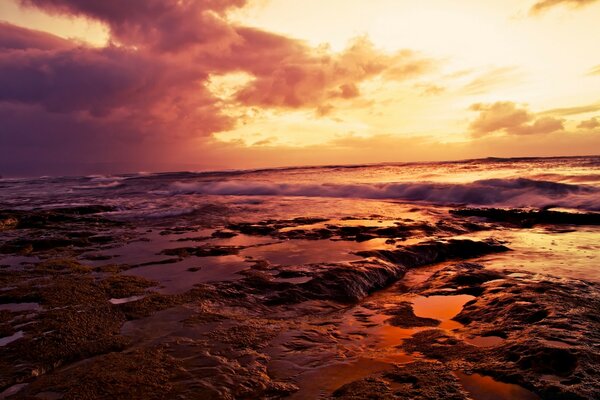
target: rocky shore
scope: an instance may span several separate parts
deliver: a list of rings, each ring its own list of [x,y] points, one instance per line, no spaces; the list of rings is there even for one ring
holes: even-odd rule
[[[598,225],[598,215],[544,210],[536,211],[460,208],[431,212],[415,209],[396,218],[378,215],[250,220],[229,216],[207,219],[178,216],[149,221],[125,221],[112,218],[110,206],[90,205],[42,210],[0,210],[0,399],[315,399],[487,399],[595,399],[600,390],[600,283],[581,279],[488,264],[501,254],[525,258],[504,237],[507,232],[526,232],[534,227],[569,228]]]

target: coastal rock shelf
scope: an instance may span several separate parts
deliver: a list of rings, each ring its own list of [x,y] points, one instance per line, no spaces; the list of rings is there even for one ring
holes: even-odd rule
[[[111,217],[114,209],[102,205],[70,208],[0,212],[2,230],[0,292],[0,398],[14,399],[80,399],[84,398],[139,399],[191,398],[222,399],[364,399],[593,399],[598,392],[600,287],[596,281],[512,268],[506,257],[525,257],[507,240],[516,234],[569,235],[570,230],[549,229],[557,224],[577,224],[581,217],[508,210],[413,208],[397,206],[397,216],[363,215],[231,221],[231,216],[221,210],[205,220],[184,216],[124,221]],[[541,223],[545,231],[533,231]]]

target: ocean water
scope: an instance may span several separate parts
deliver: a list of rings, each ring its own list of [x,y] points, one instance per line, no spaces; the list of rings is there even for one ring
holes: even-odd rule
[[[209,209],[206,205],[221,206],[272,204],[273,211],[281,201],[287,207],[292,203],[310,204],[309,198],[318,203],[337,202],[342,199],[392,201],[397,203],[444,206],[466,205],[470,206],[535,208],[550,207],[582,211],[600,211],[600,156],[582,157],[500,159],[495,158],[449,162],[403,163],[368,165],[281,168],[273,169],[209,172],[142,173],[115,175],[96,175],[80,177],[45,177],[30,179],[0,179],[0,207],[24,209],[90,204],[103,204],[115,207],[113,217],[126,219],[157,218],[190,214],[200,211],[205,214],[223,212],[219,208]]]
[[[406,218],[435,224],[448,219],[450,209],[463,206],[537,209],[547,207],[574,212],[600,212],[600,156],[585,157],[489,159],[443,162],[285,168],[237,171],[146,173],[0,180],[0,209],[38,209],[86,205],[107,205],[113,209],[102,214],[110,219],[133,222],[140,234],[151,227],[204,227],[210,232],[233,222],[256,222],[268,220],[314,217],[326,219],[325,223],[305,226],[309,229],[318,229],[330,223],[371,226],[390,224]],[[538,226],[528,229],[499,227],[466,234],[463,238],[483,239],[492,238],[506,243],[514,251],[487,257],[482,261],[490,268],[507,268],[553,274],[573,278],[600,281],[600,272],[596,267],[600,261],[600,228],[596,226]],[[360,243],[348,242],[299,240],[263,245],[245,251],[244,256],[263,258],[274,264],[304,264],[316,262],[337,262],[355,259],[357,251],[388,248],[384,237]],[[156,259],[155,253],[174,237],[145,235],[147,249],[143,251],[134,246],[119,249],[122,260],[152,261]],[[407,245],[438,238],[416,236],[401,243]],[[243,235],[235,239],[226,239],[228,245],[252,239]],[[200,230],[196,235],[207,236]]]

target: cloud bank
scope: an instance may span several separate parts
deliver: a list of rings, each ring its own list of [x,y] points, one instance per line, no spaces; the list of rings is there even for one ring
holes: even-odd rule
[[[100,47],[7,23],[0,23],[0,175],[71,174],[208,167],[213,168],[302,163],[389,161],[418,157],[422,159],[487,156],[487,143],[500,136],[522,138],[543,134],[556,136],[565,132],[562,116],[598,109],[593,105],[549,114],[532,112],[512,102],[478,103],[470,108],[478,113],[467,132],[480,149],[448,153],[440,138],[422,140],[423,132],[408,133],[403,137],[394,134],[399,127],[393,125],[390,132],[380,129],[390,106],[411,108],[416,103],[414,94],[426,94],[433,100],[453,95],[460,105],[460,96],[480,96],[519,79],[518,67],[489,67],[456,90],[442,86],[444,82],[416,83],[442,68],[439,62],[412,50],[383,51],[361,36],[338,52],[326,46],[313,46],[300,40],[231,21],[230,14],[248,5],[246,0],[102,0],[13,0],[27,9],[67,18],[82,18],[103,24],[109,33],[108,44]],[[217,133],[228,132],[252,122],[253,112],[281,116],[294,110],[294,115],[343,123],[343,108],[370,116],[367,122],[340,124],[346,129],[329,142],[324,137],[321,146],[287,147],[270,131],[235,143],[222,143]],[[238,74],[246,78],[223,95],[215,90],[213,82]],[[580,128],[596,141],[598,127],[592,122],[581,122]],[[377,85],[389,90],[378,98]],[[405,82],[408,90],[393,92]],[[387,105],[376,110],[377,101]]]
[[[498,102],[490,104],[476,103],[469,108],[473,111],[479,112],[479,116],[469,125],[473,136],[480,137],[496,133],[503,133],[507,135],[523,135],[546,134],[563,130],[564,128],[562,120],[549,116],[538,116],[512,102]]]
[[[250,27],[240,26],[230,22],[226,13],[246,5],[246,0],[133,0],[125,2],[118,0],[89,1],[83,0],[20,0],[21,6],[69,17],[81,17],[100,22],[109,27],[110,43],[104,47],[93,47],[46,33],[4,23],[0,25],[0,115],[11,115],[0,136],[0,147],[5,158],[12,157],[8,150],[23,140],[33,143],[47,142],[46,153],[58,159],[72,156],[62,150],[72,147],[63,143],[93,142],[93,149],[137,145],[128,150],[137,157],[149,156],[144,145],[146,141],[162,142],[168,148],[173,140],[198,140],[235,127],[238,122],[235,117],[223,113],[223,100],[209,90],[210,77],[243,72],[252,77],[227,100],[240,106],[282,109],[321,109],[359,96],[361,82],[379,76],[400,81],[432,68],[432,62],[409,50],[388,54],[379,50],[365,38],[356,39],[345,51],[337,53],[323,47],[312,47],[302,41]],[[96,150],[87,154],[91,161],[106,161],[107,155]],[[32,151],[22,162],[35,162]]]

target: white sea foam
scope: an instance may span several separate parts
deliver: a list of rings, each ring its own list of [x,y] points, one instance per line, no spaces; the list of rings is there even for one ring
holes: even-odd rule
[[[516,179],[495,179],[481,180],[463,184],[422,182],[414,183],[333,184],[277,183],[262,181],[250,181],[234,180],[215,182],[174,182],[171,186],[171,194],[187,194],[255,196],[291,196],[378,199],[389,199],[413,202],[423,202],[448,205],[461,204],[481,206],[530,207],[546,207],[551,206],[596,211],[600,211],[600,188],[584,185],[567,184],[547,181],[520,178]]]

